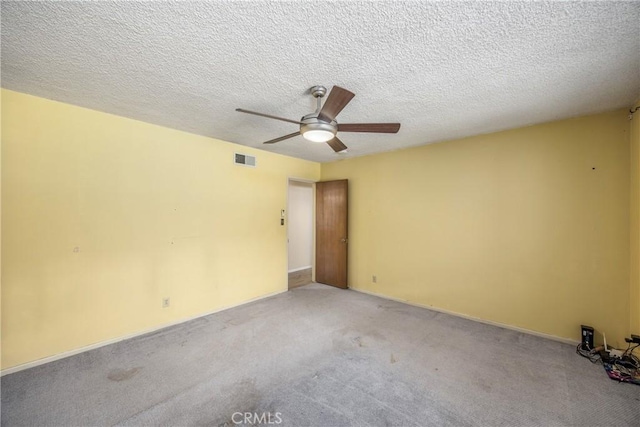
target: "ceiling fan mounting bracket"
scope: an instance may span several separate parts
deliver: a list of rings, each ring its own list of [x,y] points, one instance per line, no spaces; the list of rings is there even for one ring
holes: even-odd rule
[[[325,96],[327,92],[327,90],[324,86],[318,85],[311,87],[310,90],[311,94],[316,98],[321,98]]]

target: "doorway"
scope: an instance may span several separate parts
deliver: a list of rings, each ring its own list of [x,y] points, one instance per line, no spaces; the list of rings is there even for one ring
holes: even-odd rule
[[[312,182],[289,179],[288,186],[288,213],[287,230],[288,252],[288,288],[291,289],[311,283],[313,274],[314,234],[314,190]]]

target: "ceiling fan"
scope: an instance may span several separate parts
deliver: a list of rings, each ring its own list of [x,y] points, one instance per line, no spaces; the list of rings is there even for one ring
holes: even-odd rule
[[[305,115],[298,121],[238,108],[236,111],[297,124],[300,126],[299,131],[264,142],[264,144],[272,144],[300,135],[311,142],[326,142],[336,153],[343,152],[348,148],[335,135],[339,132],[397,133],[400,127],[400,123],[358,123],[340,124],[336,121],[336,117],[356,94],[338,86],[333,87],[323,106],[320,101],[327,94],[327,89],[322,86],[313,86],[310,90],[311,94],[317,99],[317,108],[315,112]]]

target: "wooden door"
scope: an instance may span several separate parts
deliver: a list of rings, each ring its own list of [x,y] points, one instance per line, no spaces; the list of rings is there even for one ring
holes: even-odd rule
[[[316,282],[347,289],[347,263],[348,229],[347,221],[348,215],[348,180],[317,182],[316,185]]]

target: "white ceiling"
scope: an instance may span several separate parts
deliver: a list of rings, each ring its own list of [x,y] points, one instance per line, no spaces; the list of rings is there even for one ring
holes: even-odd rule
[[[209,2],[205,3],[23,2],[2,2],[2,87],[300,158],[325,162],[630,106],[640,95],[640,2],[330,2]],[[402,122],[398,135],[342,133],[338,135],[349,148],[349,154],[336,155],[326,144],[313,144],[298,137],[265,147],[260,142],[297,131],[297,125],[234,112],[239,107],[294,119],[313,111],[316,104],[307,89],[316,84],[345,87],[357,95],[338,117],[339,122]]]

